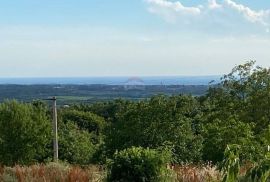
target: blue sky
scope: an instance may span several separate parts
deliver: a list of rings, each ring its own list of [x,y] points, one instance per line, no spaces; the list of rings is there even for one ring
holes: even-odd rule
[[[270,66],[270,1],[266,0],[163,0],[48,0],[19,0],[5,1],[1,0],[0,5],[0,77],[36,77],[95,76],[119,76],[124,75],[135,76],[158,75],[217,75],[227,73],[234,65],[239,64],[251,59],[256,60],[261,66]]]

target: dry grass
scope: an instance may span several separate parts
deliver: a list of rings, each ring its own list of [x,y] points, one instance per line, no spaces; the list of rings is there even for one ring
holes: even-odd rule
[[[176,181],[181,182],[215,182],[222,181],[222,177],[220,172],[218,171],[216,167],[209,164],[207,165],[197,166],[193,165],[189,164],[191,165],[178,165],[172,166],[172,169],[175,171],[176,175]]]
[[[16,166],[12,168],[8,167],[0,167],[0,181],[7,182],[100,182],[105,180],[106,173],[102,166],[93,166],[95,165],[85,167],[73,166],[68,165],[59,163],[50,163],[45,165],[41,164],[37,165],[33,165],[28,167]],[[169,167],[175,171],[175,176],[174,178],[176,182],[212,182],[221,181],[221,175],[219,171],[214,166],[210,165],[194,166],[196,165],[176,165]]]
[[[105,175],[105,171],[99,166],[90,166],[83,168],[76,166],[63,165],[63,164],[50,163],[46,165],[33,165],[28,167],[16,166],[12,168],[8,167],[0,167],[0,181],[7,182],[90,182],[88,181],[95,182],[99,182],[104,181]]]

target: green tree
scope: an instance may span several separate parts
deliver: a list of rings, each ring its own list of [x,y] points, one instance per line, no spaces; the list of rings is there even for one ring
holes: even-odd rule
[[[250,123],[255,124],[254,129],[256,133],[260,133],[262,129],[268,127],[270,120],[270,68],[263,68],[255,65],[255,61],[249,61],[244,64],[236,66],[232,71],[232,72],[222,78],[222,87],[225,92],[229,95],[231,103],[233,106],[234,113],[237,113],[241,120]],[[228,108],[228,107],[224,104],[224,108]]]
[[[237,144],[242,146],[241,157],[243,159],[252,159],[253,155],[256,154],[256,143],[251,127],[247,124],[238,120],[232,116],[224,120],[215,119],[212,123],[205,124],[204,128],[204,132],[203,136],[204,138],[203,153],[203,159],[206,161],[211,161],[215,163],[221,161],[224,157],[223,153],[227,145],[232,144]]]
[[[78,129],[89,131],[87,132],[91,133],[92,138],[92,142],[95,144],[99,144],[102,140],[103,136],[102,138],[103,131],[106,125],[105,126],[105,122],[104,118],[90,112],[79,111],[74,109],[65,109],[60,113],[60,117],[63,123],[72,122],[78,126],[80,128]]]
[[[199,161],[201,158],[202,141],[200,135],[197,134],[193,126],[193,119],[196,115],[197,102],[192,96],[177,96],[173,97],[157,96],[148,101],[142,101],[138,103],[134,103],[128,107],[126,111],[117,114],[118,117],[116,122],[111,127],[105,142],[106,148],[110,155],[114,153],[116,150],[120,150],[134,146],[157,148],[167,142],[170,142],[174,147],[173,155],[176,162],[184,162]]]
[[[207,95],[201,98],[202,114],[203,112],[201,120],[204,130],[203,129],[204,143],[204,160],[211,160],[215,162],[221,161],[226,145],[231,144],[237,144],[241,145],[240,156],[241,160],[257,160],[263,157],[263,148],[266,143],[266,137],[262,137],[262,133],[267,133],[266,129],[267,129],[270,122],[270,104],[270,73],[269,69],[263,68],[256,66],[254,61],[249,61],[244,64],[236,66],[231,72],[223,77],[220,84],[210,88]]]
[[[45,156],[48,155],[47,147],[51,141],[51,123],[46,113],[45,108],[38,105],[34,106],[30,104],[26,104],[20,103],[16,101],[6,101],[0,105],[0,161],[5,165],[13,165],[17,163],[22,164],[28,164],[32,162],[39,161],[39,162],[43,161]]]
[[[91,133],[90,133],[86,130],[81,130],[77,125],[70,121],[69,120],[66,124],[62,125],[59,129],[59,158],[64,161],[66,161],[73,164],[89,164],[91,161],[94,154],[96,150],[96,146],[92,143],[91,137],[92,139]]]

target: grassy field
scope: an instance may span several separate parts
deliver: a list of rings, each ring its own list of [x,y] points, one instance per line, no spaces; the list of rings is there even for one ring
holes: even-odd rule
[[[80,101],[86,101],[94,98],[92,97],[88,96],[90,97],[82,96],[57,96],[57,99],[67,101],[65,102]]]

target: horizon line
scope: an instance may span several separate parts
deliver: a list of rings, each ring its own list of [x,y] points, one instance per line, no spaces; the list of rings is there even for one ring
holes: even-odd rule
[[[17,76],[7,77],[3,76],[5,77],[0,76],[0,79],[45,79],[43,78],[50,79],[55,79],[62,78],[60,79],[77,78],[113,78],[130,78],[135,77],[140,78],[145,77],[143,78],[154,77],[190,77],[219,77],[225,74],[216,75],[212,74],[214,75],[145,75],[137,76],[139,75],[134,76],[128,75],[113,75],[97,76],[99,75],[93,76],[25,76],[21,77]]]

